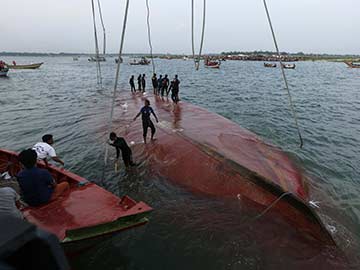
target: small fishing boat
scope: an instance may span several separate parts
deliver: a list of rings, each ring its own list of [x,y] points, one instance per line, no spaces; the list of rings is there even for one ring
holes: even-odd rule
[[[55,234],[64,248],[65,252],[69,255],[75,254],[94,245],[118,232],[142,225],[148,222],[147,216],[152,208],[143,202],[137,202],[128,196],[124,196],[120,198],[107,191],[99,186],[77,175],[65,170],[50,165],[46,168],[43,162],[38,162],[37,167],[48,169],[57,183],[67,181],[70,185],[70,190],[64,195],[45,205],[37,207],[26,207],[21,210],[26,220],[49,232]],[[16,153],[6,150],[0,149],[0,173],[7,171],[11,176],[15,176],[21,169]]]
[[[360,68],[360,63],[356,63],[348,61],[344,61],[345,64],[350,68]]]
[[[5,62],[0,61],[0,77],[6,77],[9,70],[8,66],[4,63]]]
[[[150,63],[151,62],[144,57],[143,56],[140,60],[134,59],[128,63],[131,65],[149,65]]]
[[[39,63],[29,64],[22,65],[18,65],[14,60],[12,65],[8,64],[6,65],[11,69],[38,69],[43,63],[44,62]]]
[[[294,64],[282,64],[282,67],[285,69],[295,69],[296,65]]]
[[[213,61],[208,58],[207,57],[204,61],[204,63],[205,67],[212,68],[220,68],[221,61]]]
[[[115,58],[115,63],[118,63],[119,62],[119,58]],[[120,59],[120,63],[123,63],[123,59],[121,57]]]
[[[264,67],[268,67],[273,68],[277,67],[277,64],[275,63],[264,63]]]
[[[90,56],[92,57],[88,58],[88,61],[91,62],[105,62],[106,60],[106,58],[102,56]]]

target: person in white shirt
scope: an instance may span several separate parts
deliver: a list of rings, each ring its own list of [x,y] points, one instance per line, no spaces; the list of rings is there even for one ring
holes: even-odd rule
[[[52,146],[54,142],[53,137],[53,135],[49,134],[47,134],[42,137],[42,142],[36,143],[32,149],[36,151],[38,160],[43,160],[48,166],[47,160],[48,158],[53,160],[63,165],[64,165],[64,163],[61,159],[57,157],[55,150]]]
[[[19,205],[20,207],[20,197],[13,188],[9,187],[4,187],[0,188],[0,216],[7,215],[9,215],[18,218],[23,218],[22,214],[18,208]]]

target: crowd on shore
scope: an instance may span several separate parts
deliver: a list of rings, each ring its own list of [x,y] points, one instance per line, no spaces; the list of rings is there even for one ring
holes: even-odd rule
[[[164,96],[168,97],[171,91],[171,98],[176,105],[179,100],[179,88],[180,80],[178,79],[178,75],[175,75],[171,82],[167,74],[164,75],[164,77],[160,74],[158,78],[155,72],[151,79],[153,90],[154,95],[165,97]],[[137,83],[138,87],[136,90],[135,83],[135,76],[133,75],[131,76],[129,81],[131,92],[135,93],[136,91],[145,92],[146,84],[146,78],[145,74],[140,74],[137,78]]]

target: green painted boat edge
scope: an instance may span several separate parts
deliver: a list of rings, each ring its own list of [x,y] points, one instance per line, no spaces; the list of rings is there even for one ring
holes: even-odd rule
[[[121,231],[147,223],[150,220],[146,217],[148,213],[144,213],[139,215],[120,218],[112,222],[105,223],[87,227],[77,228],[79,229],[67,230],[65,233],[65,238],[60,242],[63,244],[69,244],[71,243],[99,237]]]

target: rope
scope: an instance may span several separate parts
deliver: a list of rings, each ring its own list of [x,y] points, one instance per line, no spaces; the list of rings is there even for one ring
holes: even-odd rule
[[[91,0],[92,9],[93,21],[94,32],[95,42],[95,50],[96,58],[97,66],[96,64],[97,70],[97,83],[100,84],[102,83],[102,79],[101,72],[100,62],[98,61],[99,53],[98,40],[96,26],[95,11],[94,4],[94,0]]]
[[[153,57],[153,51],[151,39],[150,22],[149,18],[150,16],[150,12],[148,0],[146,0],[147,14],[147,27],[148,35],[148,39],[150,50],[151,61],[152,63],[153,75],[155,72],[155,65]]]
[[[120,71],[120,69],[121,61],[118,61],[117,66],[115,80],[112,98],[111,109],[108,124],[108,131],[107,135],[111,132],[112,126],[112,121],[114,112],[115,102],[116,95]],[[119,52],[118,57],[118,59],[121,59],[122,54],[125,35],[126,26],[128,13],[129,4],[129,0],[126,1],[125,13],[124,17],[123,24],[121,39]],[[102,182],[105,176],[105,169],[107,164],[108,154],[108,146],[106,142],[105,144],[104,165],[103,169],[102,178]]]
[[[196,57],[195,59],[194,38],[194,0],[192,0],[191,5],[192,12],[191,21],[192,42],[192,53],[195,65],[196,70],[198,70],[199,69],[201,56],[203,46],[205,29],[206,21],[206,0],[203,0],[203,16],[202,31],[200,44],[199,53],[196,60]]]
[[[273,202],[264,210],[259,214],[256,216],[255,217],[253,220],[254,221],[258,219],[268,212],[270,209],[284,197],[291,194],[290,192],[285,192],[287,193],[284,193]]]
[[[106,49],[106,35],[105,28],[103,20],[102,12],[100,2],[100,0],[97,0],[98,6],[100,17],[101,23],[103,30],[103,54],[105,57]]]
[[[294,119],[298,134],[300,142],[300,147],[301,149],[303,145],[303,141],[298,123],[298,119],[297,116],[292,99],[290,91],[288,85],[288,83],[284,69],[281,59],[281,55],[278,46],[274,31],[271,20],[270,16],[266,2],[266,0],[263,0],[263,2],[267,16],[273,39],[277,53],[278,56],[283,78],[284,79],[285,87],[287,91],[290,107],[293,114]]]

